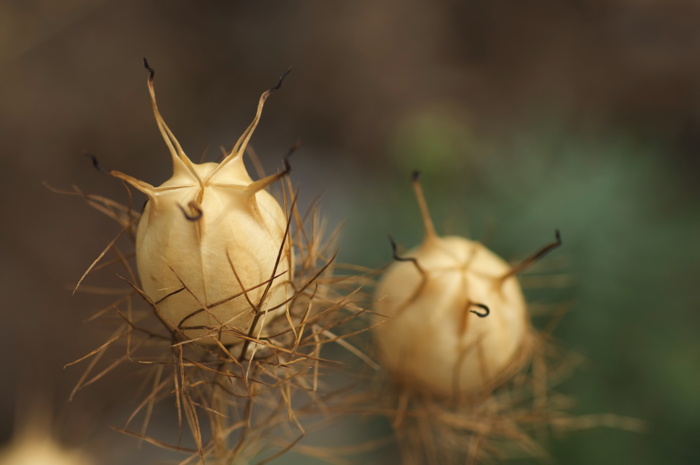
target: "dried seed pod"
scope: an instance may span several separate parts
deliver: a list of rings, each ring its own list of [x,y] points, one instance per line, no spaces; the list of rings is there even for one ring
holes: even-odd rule
[[[84,450],[67,447],[59,441],[54,433],[52,409],[46,397],[24,397],[35,388],[33,384],[28,384],[20,389],[16,408],[17,416],[13,436],[9,442],[0,448],[0,465],[93,465],[93,461]]]
[[[396,380],[410,389],[448,396],[476,395],[488,392],[506,379],[528,356],[531,330],[526,305],[516,274],[519,270],[512,267],[480,243],[457,236],[439,237],[434,229],[416,172],[414,176],[414,187],[425,225],[425,236],[421,245],[399,257],[393,244],[396,261],[387,270],[377,285],[375,310],[385,321],[375,327],[374,331],[381,358]]]
[[[261,335],[266,320],[285,312],[293,270],[293,251],[287,236],[287,217],[277,200],[264,189],[286,174],[288,170],[257,181],[252,180],[243,163],[244,151],[260,119],[265,99],[282,84],[283,75],[278,85],[261,95],[255,117],[233,148],[220,163],[192,163],[161,116],[156,102],[153,81],[153,70],[145,63],[150,72],[148,84],[154,114],[160,131],[170,151],[173,165],[173,177],[157,187],[119,172],[109,171],[111,175],[124,180],[148,196],[148,201],[138,225],[136,241],[136,261],[143,291],[154,306],[161,320],[182,337],[197,338],[204,343],[213,343],[216,339],[225,344],[241,342],[240,336],[255,330],[255,336]]]
[[[8,446],[0,450],[0,465],[89,465],[91,462],[84,453],[78,450],[71,450],[63,447],[47,435],[29,434],[21,438],[15,440]]]

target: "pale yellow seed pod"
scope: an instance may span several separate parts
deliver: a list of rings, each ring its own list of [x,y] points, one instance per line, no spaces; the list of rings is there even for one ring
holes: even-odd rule
[[[91,463],[85,454],[80,451],[67,449],[63,447],[48,436],[30,435],[15,441],[9,446],[4,449],[0,450],[0,465],[90,465]]]
[[[201,342],[230,344],[242,341],[241,335],[259,336],[264,334],[265,322],[286,311],[293,271],[293,252],[287,233],[287,217],[277,200],[264,189],[287,171],[256,181],[252,180],[243,164],[243,155],[249,140],[259,121],[265,100],[274,88],[261,96],[255,118],[231,151],[220,163],[197,164],[190,161],[159,113],[155,98],[152,69],[148,82],[155,118],[172,155],[173,177],[157,187],[113,170],[111,174],[128,182],[148,196],[148,202],[139,222],[136,240],[136,261],[143,291],[154,305],[159,316],[168,326],[182,337],[197,339]]]
[[[91,465],[95,463],[84,450],[67,447],[59,442],[54,435],[54,431],[50,404],[45,397],[36,397],[28,398],[24,397],[34,389],[33,385],[28,384],[20,390],[16,407],[16,423],[11,441],[0,448],[0,465]]]
[[[378,284],[375,294],[375,310],[383,321],[373,329],[381,358],[397,382],[410,389],[446,396],[474,396],[487,393],[502,382],[527,359],[531,330],[525,300],[516,276],[516,270],[480,243],[457,236],[440,237],[435,233],[417,176],[414,185],[425,223],[426,235],[421,245],[399,257],[386,271]]]

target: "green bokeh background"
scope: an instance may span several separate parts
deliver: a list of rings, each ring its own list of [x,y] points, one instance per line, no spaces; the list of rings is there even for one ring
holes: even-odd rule
[[[491,229],[489,244],[505,257],[522,257],[550,239],[554,227],[561,229],[565,246],[551,255],[566,259],[558,272],[573,276],[571,287],[530,292],[537,302],[569,302],[571,307],[555,334],[564,346],[585,357],[585,361],[560,390],[577,398],[576,413],[613,413],[645,420],[649,432],[639,434],[605,428],[582,431],[552,440],[551,451],[559,463],[697,463],[700,457],[692,442],[692,432],[697,430],[700,404],[694,400],[700,377],[697,302],[691,290],[691,280],[697,275],[700,249],[692,244],[700,229],[697,201],[675,183],[664,160],[672,149],[662,142],[622,128],[594,137],[580,135],[547,120],[497,141],[465,138],[462,132],[446,133],[445,128],[456,127],[451,120],[440,126],[431,116],[397,142],[396,167],[404,174],[370,195],[389,199],[402,221],[384,216],[385,205],[369,202],[365,214],[373,218],[371,230],[358,225],[354,231],[367,244],[379,243],[365,256],[368,263],[389,251],[375,229],[390,231],[408,245],[416,244],[421,235],[420,217],[407,181],[412,168],[425,165],[424,184],[437,224],[446,224],[442,229],[470,234],[474,238]],[[433,146],[440,157],[435,159],[426,155]],[[480,157],[464,158],[463,153],[479,153]]]

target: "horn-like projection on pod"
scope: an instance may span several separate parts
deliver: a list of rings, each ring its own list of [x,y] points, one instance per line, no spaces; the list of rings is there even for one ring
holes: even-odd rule
[[[413,185],[422,214],[425,230],[423,242],[417,247],[400,256],[392,239],[395,262],[386,270],[375,291],[375,308],[380,322],[373,328],[381,359],[397,383],[410,389],[445,396],[474,396],[488,393],[504,381],[527,360],[532,338],[526,303],[516,274],[545,253],[561,243],[557,232],[557,242],[549,245],[519,266],[513,267],[480,243],[457,236],[440,237],[435,232],[417,173],[414,173]]]
[[[288,166],[280,173],[255,181],[251,179],[244,165],[243,155],[260,118],[266,98],[280,86],[287,73],[283,74],[277,86],[263,93],[259,101],[255,117],[233,148],[220,163],[193,163],[187,156],[160,114],[156,101],[153,82],[154,72],[145,61],[149,73],[148,88],[157,125],[170,151],[173,167],[173,176],[157,187],[117,171],[109,171],[112,175],[125,181],[148,196],[148,201],[139,222],[136,237],[136,262],[143,292],[155,309],[160,319],[182,339],[196,339],[201,343],[235,344],[249,336],[258,337],[264,334],[265,322],[285,313],[292,292],[290,282],[293,278],[293,249],[288,237],[288,218],[278,202],[265,188],[288,173]]]

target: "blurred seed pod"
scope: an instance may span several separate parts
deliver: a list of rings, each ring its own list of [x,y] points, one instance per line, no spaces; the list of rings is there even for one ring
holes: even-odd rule
[[[68,447],[60,442],[54,433],[58,432],[53,423],[53,409],[45,396],[32,392],[34,387],[26,386],[16,405],[16,416],[14,433],[11,441],[0,449],[0,465],[91,465],[96,462],[82,449]]]
[[[375,312],[387,320],[373,328],[381,358],[387,367],[400,382],[415,389],[445,396],[481,395],[490,392],[516,371],[528,358],[532,347],[532,331],[523,294],[516,275],[519,270],[515,269],[480,243],[458,236],[440,237],[435,232],[417,175],[413,182],[423,216],[425,235],[423,242],[416,248],[399,256],[392,240],[396,260],[386,271],[377,285],[375,296]],[[549,246],[539,257],[560,243],[557,232],[557,242]]]
[[[418,174],[414,172],[413,185],[423,219],[425,237],[419,246],[404,253],[399,252],[394,241],[390,237],[395,261],[386,270],[375,288],[373,333],[379,359],[384,365],[392,389],[384,390],[379,396],[392,407],[388,411],[400,443],[400,449],[405,463],[476,463],[485,457],[503,457],[515,450],[542,457],[547,453],[524,431],[535,426],[552,424],[554,420],[567,421],[565,402],[549,390],[549,382],[570,367],[568,363],[552,364],[553,353],[544,336],[533,328],[517,275],[562,243],[558,231],[555,239],[518,265],[512,266],[478,242],[457,236],[439,237],[433,226]]]
[[[59,444],[47,433],[39,431],[33,431],[17,438],[9,445],[0,451],[0,465],[89,465],[92,463],[88,458],[86,454],[79,450],[74,450],[68,449]]]

